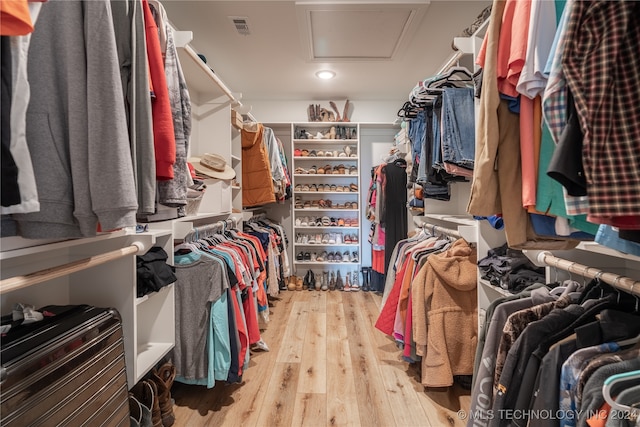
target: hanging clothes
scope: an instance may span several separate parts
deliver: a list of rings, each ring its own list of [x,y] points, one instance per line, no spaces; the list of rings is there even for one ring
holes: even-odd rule
[[[384,195],[384,207],[380,217],[380,223],[385,232],[385,255],[384,272],[388,270],[391,254],[397,242],[407,237],[407,211],[406,207],[407,203],[407,162],[403,159],[397,159],[383,166],[382,173],[385,177],[385,184],[383,189]]]
[[[629,360],[636,359],[640,365],[640,346],[637,338],[640,333],[640,314],[636,310],[637,299],[595,280],[586,286],[569,280],[561,284],[537,285],[527,288],[520,294],[496,300],[487,311],[483,330],[478,344],[470,410],[477,416],[467,426],[480,422],[494,426],[565,426],[586,426],[586,418],[600,410],[603,401],[601,395],[592,402],[590,381],[598,381],[601,390],[603,378],[595,374],[604,370],[632,369],[635,365]],[[536,414],[535,410],[545,411],[553,416],[529,418],[529,414]],[[523,414],[515,418],[514,413]],[[626,338],[633,338],[625,344]]]
[[[275,197],[270,163],[267,149],[263,140],[264,126],[260,123],[253,123],[249,124],[245,124],[241,132],[242,144],[242,181],[243,189],[242,193],[243,201],[243,207],[249,207],[262,205],[276,202]]]
[[[69,238],[95,236],[99,226],[104,231],[136,226],[135,213],[138,209],[133,172],[115,37],[109,2],[77,1],[72,2],[52,0],[42,8],[30,43],[28,77],[32,92],[39,96],[30,99],[26,125],[26,139],[33,164],[40,207],[39,212],[14,214],[22,236],[28,238]],[[37,64],[45,64],[57,73],[42,73]]]

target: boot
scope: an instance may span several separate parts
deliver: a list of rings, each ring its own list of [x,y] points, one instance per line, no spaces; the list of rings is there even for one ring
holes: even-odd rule
[[[311,270],[309,270],[308,275],[309,273],[308,290],[311,291],[312,291],[316,289],[316,281],[314,272]]]
[[[323,270],[321,277],[321,290],[323,291],[327,291],[329,288],[328,272],[324,271]]]
[[[151,381],[155,383],[157,387],[157,393],[162,419],[162,423],[164,427],[171,427],[175,421],[175,416],[173,410],[174,401],[171,397],[171,390],[176,374],[176,366],[169,362],[165,362],[156,372],[155,368],[152,372]]]
[[[163,427],[162,417],[159,403],[157,386],[152,380],[142,380],[132,387],[131,392],[138,401],[144,406],[151,410],[152,427]]]
[[[291,275],[290,277],[289,275],[289,280],[287,288],[290,291],[294,291],[296,290],[296,286],[297,278],[295,275]]]
[[[346,272],[345,277],[344,291],[351,291],[350,278],[350,274]]]
[[[365,291],[370,291],[369,276],[369,267],[363,267],[361,268],[362,278],[363,276],[362,285],[362,290]]]
[[[335,290],[336,286],[335,277],[335,273],[333,270],[330,274],[329,290]]]
[[[351,291],[358,291],[360,290],[360,286],[358,280],[358,274],[357,270],[352,272],[351,289]]]
[[[316,278],[314,275],[315,285],[315,290],[317,291],[321,290],[322,286],[322,274],[318,274],[320,275]]]
[[[337,272],[336,283],[336,289],[340,290],[344,290],[344,286],[340,271]]]

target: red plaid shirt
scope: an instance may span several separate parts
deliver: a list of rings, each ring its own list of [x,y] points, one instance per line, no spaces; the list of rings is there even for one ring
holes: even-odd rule
[[[562,63],[567,82],[574,96],[584,134],[583,161],[588,184],[589,214],[595,217],[640,216],[640,2],[632,1],[580,0],[575,2],[567,25],[567,37]]]

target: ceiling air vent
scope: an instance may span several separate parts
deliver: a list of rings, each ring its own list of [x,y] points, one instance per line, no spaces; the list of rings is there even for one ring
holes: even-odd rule
[[[229,16],[229,18],[233,23],[238,33],[242,35],[249,35],[250,33],[247,17],[233,16]]]

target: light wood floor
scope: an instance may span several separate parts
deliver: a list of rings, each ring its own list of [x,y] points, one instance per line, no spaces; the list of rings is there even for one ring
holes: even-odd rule
[[[357,292],[283,291],[278,300],[271,300],[270,321],[261,335],[271,351],[252,354],[249,368],[244,372],[242,384],[227,385],[219,381],[213,389],[175,383],[171,391],[175,402],[176,426],[256,426],[263,427],[286,426],[364,426],[368,427],[415,426],[465,426],[466,422],[458,418],[456,411],[469,409],[470,392],[456,386],[446,389],[426,389],[420,384],[417,370],[401,359],[399,350],[391,339],[374,328],[382,297],[373,293]]]

